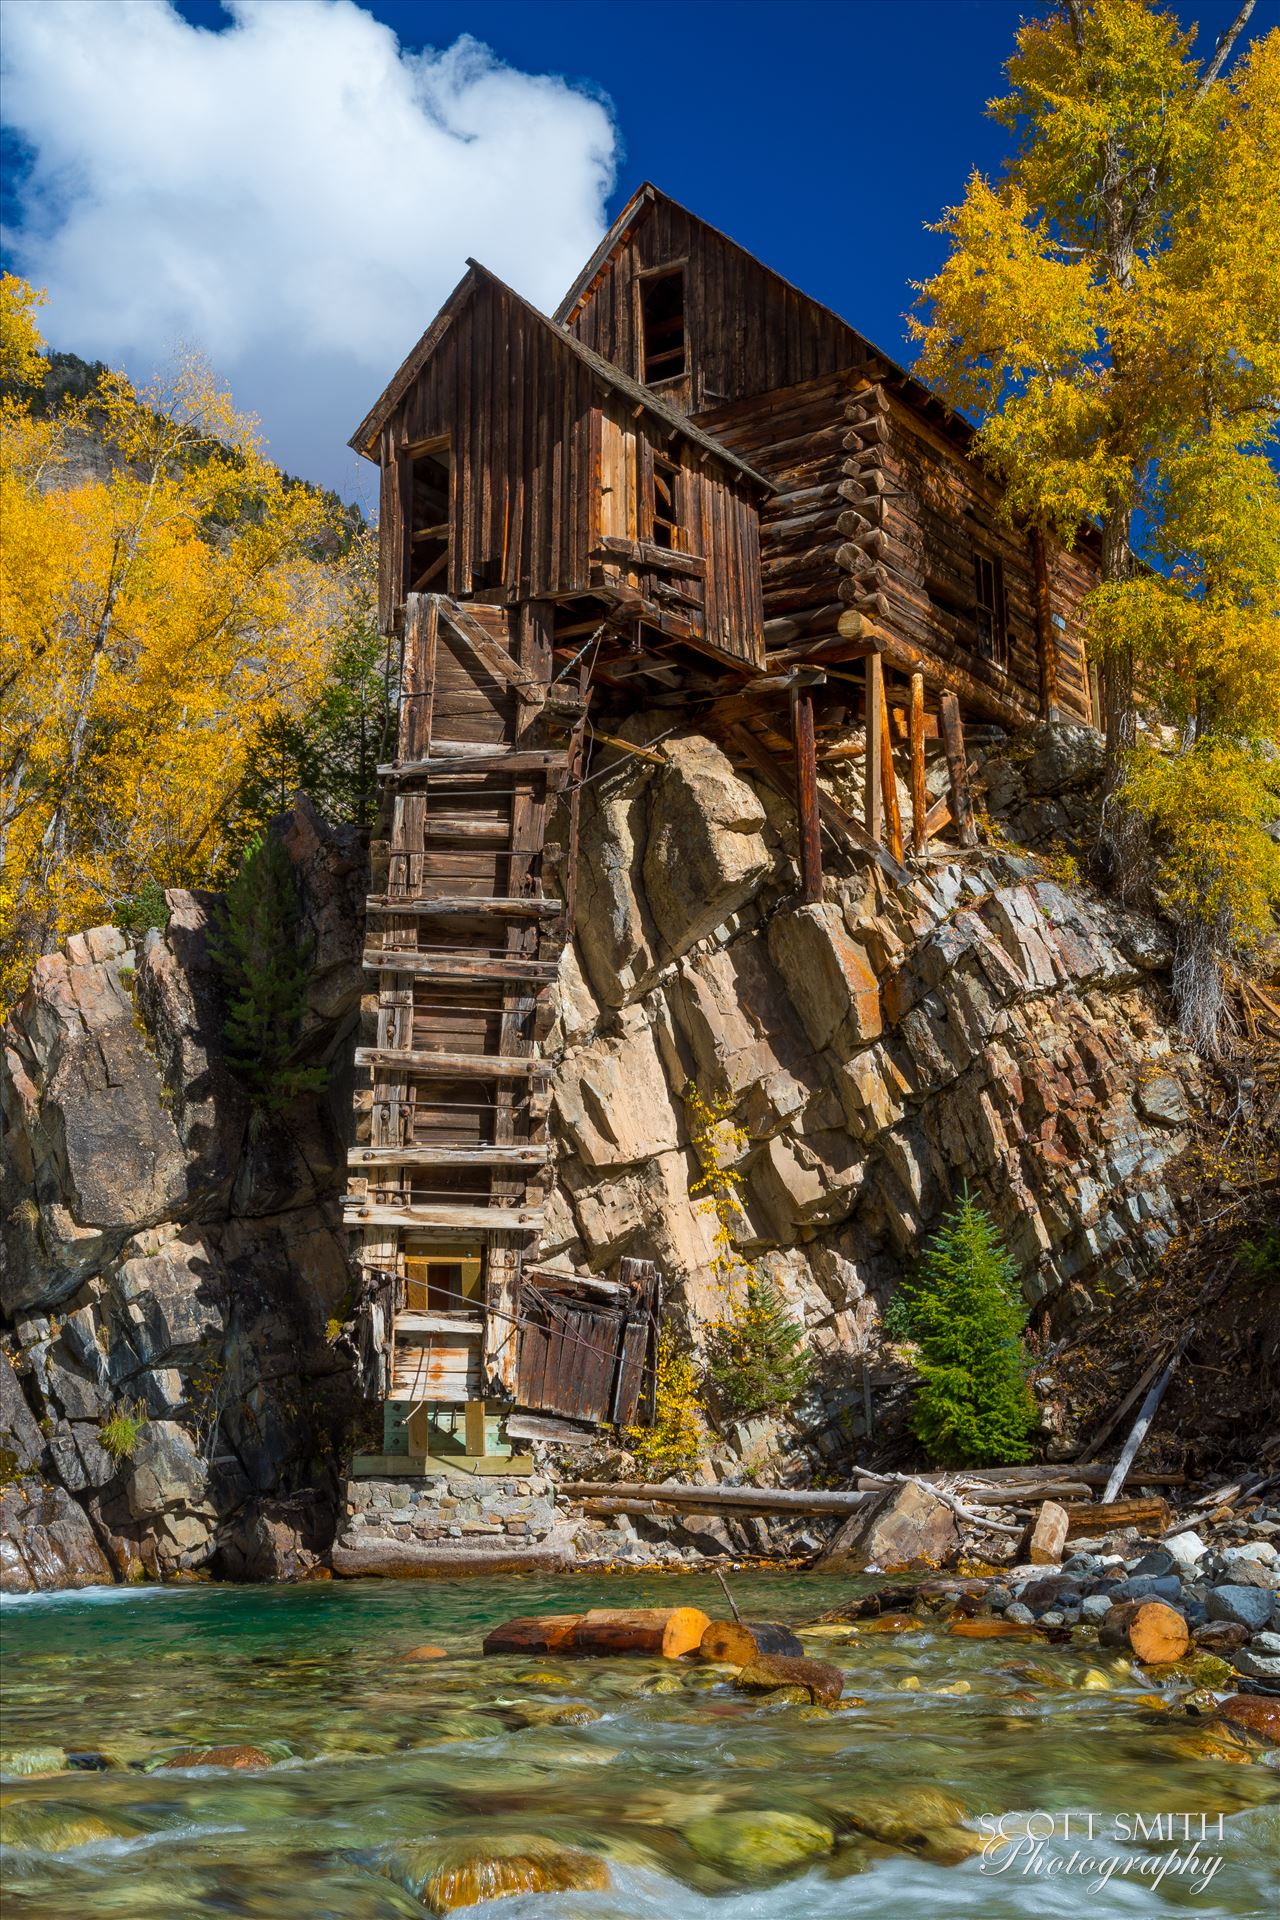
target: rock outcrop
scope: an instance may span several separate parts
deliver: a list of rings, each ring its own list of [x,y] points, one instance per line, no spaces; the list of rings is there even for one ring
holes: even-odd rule
[[[337,1480],[318,1465],[343,1437],[350,1414],[350,1371],[327,1337],[352,1280],[338,1210],[351,1099],[350,1044],[362,983],[359,961],[365,860],[359,834],[327,827],[303,800],[277,825],[298,873],[303,920],[315,957],[302,1038],[311,1059],[331,1067],[325,1096],[297,1102],[279,1125],[257,1128],[220,1052],[221,998],[207,943],[213,895],[171,892],[168,930],[148,934],[136,953],[116,928],[97,928],[41,960],[5,1031],[0,1297],[18,1374],[6,1370],[0,1412],[6,1431],[3,1584],[20,1589],[213,1566],[275,1574],[304,1571],[331,1537]],[[137,1440],[123,1453],[103,1450],[102,1423],[121,1410],[140,1422]]]
[[[1033,1301],[1059,1322],[1154,1263],[1180,1223],[1173,1175],[1200,1092],[1164,1014],[1169,948],[1158,924],[1121,910],[1075,879],[1070,862],[1008,847],[1009,834],[1045,851],[1087,827],[1098,743],[1082,729],[1051,729],[986,762],[985,792],[1006,833],[965,855],[937,847],[905,888],[831,850],[824,900],[801,904],[793,861],[794,827],[785,800],[741,777],[717,743],[696,734],[662,740],[663,765],[605,749],[582,796],[577,929],[561,970],[552,1058],[556,1157],[543,1252],[606,1274],[628,1253],[658,1261],[669,1307],[693,1331],[723,1309],[715,1240],[685,1119],[688,1087],[732,1104],[743,1206],[738,1250],[774,1279],[818,1362],[785,1434],[756,1421],[728,1436],[729,1453],[766,1465],[795,1443],[832,1464],[857,1452],[879,1311],[965,1182],[993,1213]],[[240,1578],[304,1574],[330,1541],[353,1411],[349,1365],[331,1341],[352,1279],[335,1199],[343,1183],[365,883],[358,836],[327,828],[303,801],[282,823],[315,956],[303,1037],[310,1058],[330,1066],[329,1088],[268,1130],[256,1130],[220,1051],[221,1002],[207,941],[212,896],[173,893],[169,926],[133,952],[115,929],[95,929],[43,960],[6,1030],[0,1297],[17,1373],[3,1394],[4,1581],[16,1586],[206,1567]],[[103,1450],[103,1422],[122,1409],[143,1423],[135,1446]],[[647,741],[663,729],[636,717],[624,731]]]
[[[1179,1225],[1171,1175],[1197,1101],[1197,1078],[1167,1023],[1162,983],[1172,958],[1162,929],[1069,878],[1071,863],[987,847],[962,855],[939,847],[907,888],[893,890],[876,871],[831,858],[824,902],[799,904],[786,806],[749,785],[710,739],[664,742],[668,766],[606,753],[584,798],[577,935],[562,978],[554,1094],[559,1155],[546,1250],[603,1270],[627,1253],[659,1261],[669,1295],[694,1323],[718,1310],[711,1230],[685,1123],[685,1089],[729,1098],[747,1140],[737,1159],[744,1204],[739,1250],[773,1275],[823,1363],[800,1421],[812,1430],[861,1419],[847,1361],[865,1347],[882,1304],[966,1181],[993,1213],[1033,1298],[1061,1319],[1154,1262]],[[1085,821],[1097,743],[1082,729],[1051,729],[987,766],[988,789],[1006,819],[1044,845]]]

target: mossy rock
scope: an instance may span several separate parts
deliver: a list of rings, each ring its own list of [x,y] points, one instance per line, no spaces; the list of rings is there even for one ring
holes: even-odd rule
[[[698,1858],[732,1879],[743,1881],[767,1878],[831,1851],[835,1842],[834,1828],[806,1815],[771,1809],[752,1809],[716,1813],[693,1821],[682,1829],[683,1837]]]
[[[854,1829],[884,1844],[916,1853],[943,1864],[953,1864],[983,1849],[984,1836],[961,1825],[968,1813],[962,1802],[940,1788],[910,1788],[895,1796],[860,1796],[857,1800],[841,1803],[840,1809]]]
[[[1174,1664],[1170,1671],[1180,1678],[1191,1682],[1195,1687],[1223,1691],[1234,1686],[1236,1679],[1235,1670],[1227,1661],[1209,1651],[1199,1651],[1191,1654]]]
[[[57,1853],[130,1836],[137,1830],[120,1824],[112,1824],[97,1814],[72,1806],[37,1800],[9,1800],[0,1811],[0,1836],[5,1846],[47,1853]]]
[[[0,1773],[18,1777],[40,1777],[67,1771],[67,1755],[62,1747],[44,1746],[0,1749]]]
[[[597,1721],[602,1717],[598,1709],[585,1702],[571,1701],[567,1702],[531,1702],[514,1709],[524,1727],[585,1725]]]
[[[429,1913],[442,1914],[510,1896],[525,1894],[606,1890],[610,1882],[606,1861],[587,1852],[534,1839],[503,1843],[492,1848],[427,1846],[400,1849],[389,1858],[383,1871],[420,1901]]]

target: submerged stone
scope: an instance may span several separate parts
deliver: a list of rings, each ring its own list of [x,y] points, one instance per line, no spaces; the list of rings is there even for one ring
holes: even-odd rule
[[[526,1894],[605,1890],[610,1885],[607,1863],[596,1855],[538,1840],[518,1841],[505,1847],[460,1849],[426,1845],[397,1850],[388,1860],[383,1871],[421,1901],[429,1912],[440,1915],[494,1900]]]
[[[67,1768],[67,1755],[61,1747],[33,1747],[0,1749],[0,1773],[24,1777],[46,1776],[62,1772]]]
[[[75,1807],[44,1801],[8,1801],[4,1806],[0,1823],[5,1846],[47,1853],[57,1853],[124,1837],[132,1830],[120,1825],[113,1825],[99,1815]]]
[[[718,1813],[695,1820],[683,1828],[683,1837],[700,1860],[733,1878],[748,1879],[767,1877],[832,1849],[835,1839],[834,1828],[805,1815],[766,1808]]]

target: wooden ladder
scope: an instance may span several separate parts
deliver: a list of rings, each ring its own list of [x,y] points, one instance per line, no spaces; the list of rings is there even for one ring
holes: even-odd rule
[[[550,995],[573,904],[544,893],[544,841],[549,810],[581,755],[584,699],[580,688],[553,684],[550,607],[461,605],[435,594],[407,598],[397,758],[382,769],[383,803],[373,853],[364,963],[375,989],[365,1002],[366,1043],[357,1049],[356,1142],[350,1153],[343,1222],[360,1233],[359,1259],[373,1274],[395,1274],[386,1366],[387,1398],[407,1404],[411,1420],[434,1402],[476,1410],[489,1392],[508,1398],[515,1389],[517,1300],[522,1261],[535,1254],[545,1193],[549,1092],[536,1048],[550,1025]]]

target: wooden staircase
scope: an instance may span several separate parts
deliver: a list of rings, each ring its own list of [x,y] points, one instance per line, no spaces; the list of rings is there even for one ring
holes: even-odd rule
[[[343,1222],[360,1233],[359,1259],[373,1280],[389,1284],[383,1389],[413,1423],[424,1422],[433,1403],[465,1407],[482,1423],[484,1398],[511,1399],[516,1385],[518,1295],[522,1263],[534,1253],[543,1219],[549,1094],[537,1047],[550,1023],[549,995],[573,904],[544,892],[544,843],[549,809],[570,778],[582,747],[584,697],[579,681],[553,683],[550,608],[491,606],[420,594],[407,597],[398,758],[379,770],[385,786],[379,838],[374,844],[364,963],[375,985],[359,1050],[356,1145],[351,1149]]]

